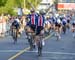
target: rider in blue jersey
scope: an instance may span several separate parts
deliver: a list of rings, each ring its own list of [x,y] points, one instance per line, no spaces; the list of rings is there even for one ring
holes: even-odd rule
[[[20,25],[20,22],[18,18],[16,17],[12,23],[12,25],[10,26],[17,28],[15,29],[19,29]]]
[[[44,28],[44,23],[45,19],[44,12],[43,14],[42,10],[40,10],[40,13],[38,17],[37,24],[37,30],[36,35],[39,35]]]
[[[73,36],[75,39],[75,21],[73,21],[72,26],[72,30]]]
[[[30,21],[26,24],[29,25],[30,28],[35,32],[37,22],[38,18],[38,14],[34,12],[36,11],[33,9],[31,10],[31,14],[27,15],[27,17],[29,20]]]
[[[62,25],[66,25],[67,23],[67,21],[65,17],[63,17],[62,21]]]

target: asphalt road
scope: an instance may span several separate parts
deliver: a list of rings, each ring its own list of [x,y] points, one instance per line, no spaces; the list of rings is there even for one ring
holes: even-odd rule
[[[24,32],[20,38],[18,38],[18,40],[17,44],[13,44],[13,40],[11,36],[10,37],[7,33],[8,37],[7,35],[5,38],[0,38],[0,60],[8,60],[9,58],[17,53],[25,48],[29,46],[27,40],[25,38],[25,34]]]
[[[75,45],[75,37],[74,39],[70,30],[67,30],[66,34],[64,36],[63,32],[61,35],[61,39],[58,41],[57,41],[55,36],[53,36],[49,38],[45,41],[45,46],[43,48],[42,55],[43,56],[39,57],[38,58],[37,49],[32,50],[34,51],[26,51],[24,52],[20,55],[14,58],[13,60],[75,60],[75,47],[74,49]]]
[[[0,38],[0,60],[75,60],[75,37],[74,39],[70,30],[67,30],[66,34],[64,36],[63,32],[61,35],[61,39],[58,41],[56,41],[56,37],[54,36],[50,37],[50,35],[45,41],[45,46],[43,47],[42,56],[40,57],[37,56],[37,49],[35,49],[32,51],[27,50],[26,48],[30,47],[29,46],[27,40],[25,38],[25,34],[24,32],[20,38],[18,38],[18,40],[17,44],[13,44],[13,40],[11,36],[9,36],[9,35],[4,38]]]

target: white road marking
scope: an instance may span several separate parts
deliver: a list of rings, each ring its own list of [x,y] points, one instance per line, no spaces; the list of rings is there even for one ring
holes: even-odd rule
[[[0,54],[2,52],[7,52],[5,53],[10,52],[20,52],[22,50],[0,50]]]
[[[41,57],[39,58],[48,59],[60,59],[58,60],[65,59],[70,59],[71,60],[75,58],[70,56],[69,57],[63,56],[62,57],[58,56],[59,57],[55,56],[51,56],[47,57]]]
[[[75,53],[71,53],[65,52],[54,52],[42,51],[42,53],[44,53],[48,54],[49,53],[53,54],[57,54],[64,55],[62,54],[67,55],[75,55]],[[33,53],[38,51],[26,51],[28,52],[32,52]]]

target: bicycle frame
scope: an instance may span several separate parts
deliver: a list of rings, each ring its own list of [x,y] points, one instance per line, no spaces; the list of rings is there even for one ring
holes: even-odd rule
[[[18,42],[17,41],[17,30],[14,26],[12,29],[12,36],[14,40],[14,43]]]

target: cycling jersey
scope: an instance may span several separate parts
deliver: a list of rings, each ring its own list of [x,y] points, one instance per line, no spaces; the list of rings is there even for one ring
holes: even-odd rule
[[[70,23],[70,16],[66,16],[67,22],[68,23]]]
[[[53,23],[51,19],[48,20],[51,25]]]
[[[71,24],[74,25],[75,25],[75,21]]]
[[[17,30],[19,28],[19,24],[15,19],[14,22],[13,21],[12,26],[15,26]]]
[[[56,17],[49,18],[53,21],[51,22],[55,23],[56,21]]]
[[[61,20],[59,19],[57,19],[55,23],[55,26],[61,27]]]
[[[36,25],[38,18],[38,14],[34,13],[35,14],[31,14],[27,15],[27,18],[29,18],[29,22],[27,22],[31,25],[32,23],[32,25]]]
[[[67,22],[66,19],[63,19],[62,21],[62,25],[66,25]]]
[[[55,23],[57,24],[61,24],[61,20],[58,18]]]
[[[35,31],[37,25],[38,15],[39,14],[33,13],[35,14],[29,14],[27,17],[29,18],[29,22],[27,22],[27,25],[31,27],[30,28],[34,31]]]
[[[37,27],[36,31],[37,29],[36,34],[37,35],[39,35],[42,29],[43,30],[44,29],[44,25],[45,19],[44,15],[40,15],[38,16]]]

